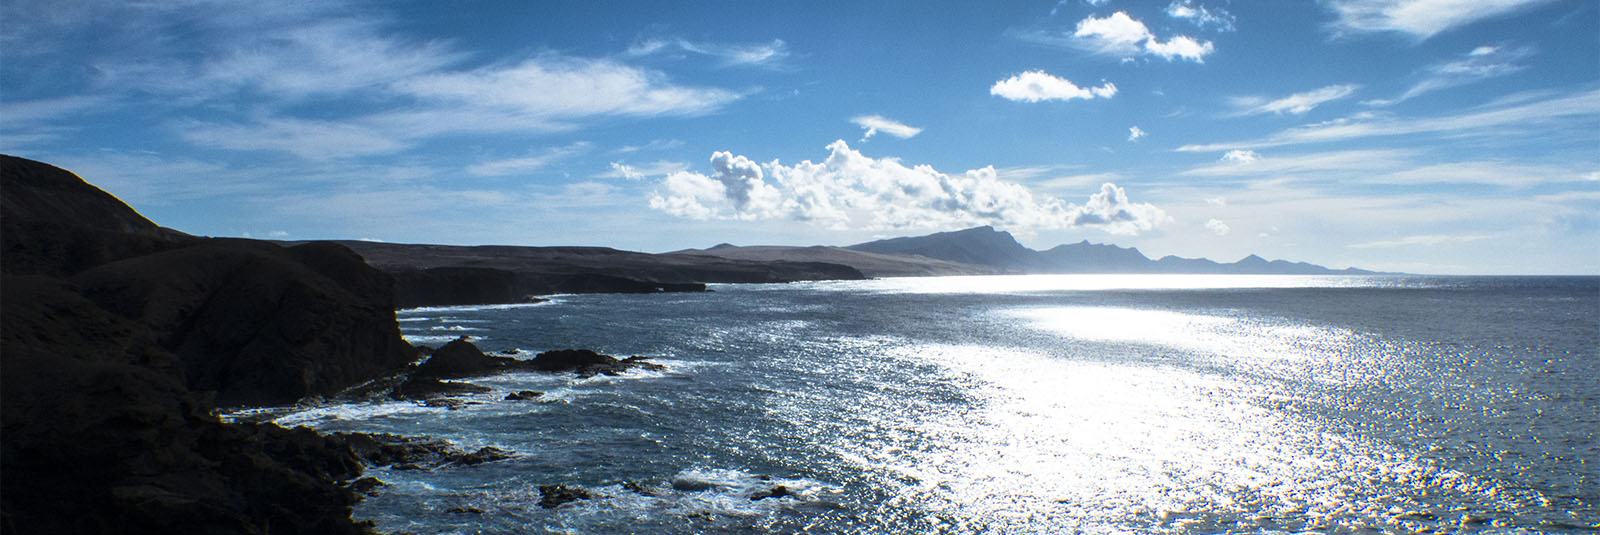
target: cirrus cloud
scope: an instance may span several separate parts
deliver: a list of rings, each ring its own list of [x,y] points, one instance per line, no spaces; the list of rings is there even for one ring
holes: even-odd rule
[[[897,121],[877,115],[866,115],[852,118],[851,122],[866,130],[861,139],[865,140],[880,132],[904,139],[912,137],[920,133],[922,128],[909,126]]]

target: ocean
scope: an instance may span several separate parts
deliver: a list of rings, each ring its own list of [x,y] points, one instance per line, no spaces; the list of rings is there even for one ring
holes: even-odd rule
[[[374,469],[368,474],[388,483],[354,512],[386,533],[1596,533],[1600,520],[1600,277],[1038,275],[916,278],[761,285],[714,285],[708,294],[566,295],[541,304],[410,309],[397,312],[403,332],[414,343],[436,346],[465,334],[487,352],[589,348],[612,355],[646,355],[667,369],[596,377],[516,373],[468,380],[494,389],[459,411],[399,401],[332,404],[270,412],[280,425],[444,438],[469,450],[489,445],[517,452],[511,459],[473,466],[418,470]],[[586,488],[594,497],[549,509],[539,506],[541,484]],[[535,401],[504,401],[508,391],[543,391]],[[753,500],[781,485],[788,495]]]

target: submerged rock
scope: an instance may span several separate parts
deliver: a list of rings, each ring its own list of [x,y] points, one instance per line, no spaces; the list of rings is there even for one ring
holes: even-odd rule
[[[533,400],[542,396],[543,392],[527,390],[516,392],[507,395],[505,398],[506,401],[512,401]]]
[[[585,489],[560,485],[547,485],[540,486],[541,498],[539,505],[546,508],[555,508],[572,501],[591,499],[593,495]]]
[[[755,501],[770,498],[780,498],[794,495],[785,485],[777,485],[767,489],[761,489],[751,494],[750,500]]]

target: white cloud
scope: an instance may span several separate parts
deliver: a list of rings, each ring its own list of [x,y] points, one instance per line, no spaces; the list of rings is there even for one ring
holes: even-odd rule
[[[1219,160],[1243,164],[1252,163],[1261,159],[1260,155],[1254,151],[1237,149],[1229,151],[1222,156]]]
[[[1468,84],[1486,79],[1516,73],[1526,68],[1514,62],[1532,54],[1532,48],[1511,48],[1488,46],[1480,46],[1469,52],[1462,59],[1431,65],[1426,68],[1427,77],[1414,85],[1401,95],[1393,99],[1375,100],[1364,102],[1369,105],[1380,106],[1388,106],[1414,98],[1430,92]]]
[[[446,106],[465,106],[504,112],[514,117],[563,118],[602,115],[650,116],[704,114],[740,97],[737,93],[721,89],[678,86],[667,82],[664,75],[607,60],[541,55],[509,67],[494,66],[463,72],[447,72],[413,78],[399,85],[399,90],[416,97],[435,101]]]
[[[666,150],[680,147],[685,143],[681,140],[677,139],[655,139],[643,145],[630,145],[617,148],[614,152],[619,153],[629,153],[641,151],[651,151]]]
[[[1272,113],[1277,114],[1289,113],[1298,115],[1306,113],[1326,102],[1347,97],[1355,92],[1359,86],[1348,84],[1340,84],[1300,93],[1269,101],[1259,97],[1243,97],[1233,99],[1234,105],[1240,109],[1235,115],[1246,115]]]
[[[480,163],[467,167],[466,172],[478,176],[503,176],[528,173],[544,167],[554,162],[585,151],[590,147],[587,142],[578,142],[567,146],[548,149],[537,155],[525,157],[498,160]]]
[[[1208,204],[1220,207],[1226,207],[1226,199],[1222,197],[1214,197],[1205,199]]]
[[[920,133],[923,129],[906,125],[897,121],[877,115],[867,115],[852,118],[851,122],[866,130],[861,139],[865,140],[881,132],[903,139],[912,137]]]
[[[1267,159],[1252,151],[1237,149],[1227,153],[1215,164],[1194,168],[1180,174],[1187,176],[1269,176],[1280,177],[1295,173],[1321,173],[1358,171],[1369,174],[1394,169],[1416,159],[1418,155],[1416,151],[1400,149],[1380,149],[1339,151],[1289,155],[1279,154]]]
[[[1496,236],[1483,234],[1466,235],[1431,234],[1429,235],[1414,235],[1392,240],[1383,240],[1366,242],[1347,245],[1346,247],[1358,249],[1375,248],[1386,248],[1431,246],[1450,243],[1463,243],[1494,238]]]
[[[409,146],[408,142],[388,133],[364,126],[337,122],[280,118],[270,118],[251,124],[217,124],[197,122],[182,123],[179,129],[181,137],[191,144],[237,150],[275,150],[288,152],[309,160],[321,160],[395,152]]]
[[[389,153],[408,148],[429,137],[462,133],[545,132],[575,129],[596,118],[684,116],[707,114],[745,96],[741,91],[676,84],[663,73],[607,59],[584,58],[550,52],[522,56],[479,58],[453,41],[413,38],[395,29],[392,17],[360,5],[203,2],[81,4],[54,3],[41,23],[52,32],[9,23],[2,29],[7,59],[15,58],[16,43],[33,38],[61,44],[90,37],[98,44],[91,54],[73,60],[85,65],[77,82],[98,93],[12,110],[9,118],[94,111],[93,102],[116,103],[120,111],[147,104],[159,106],[183,139],[202,146],[242,150],[281,150],[313,160]],[[763,47],[696,48],[738,62],[764,62],[783,55],[783,45],[776,41]],[[8,144],[58,133],[36,129],[20,131],[11,123],[6,132]]]
[[[883,230],[913,228],[944,229],[987,224],[1023,229],[1099,228],[1112,233],[1137,234],[1170,220],[1163,210],[1147,203],[1132,203],[1123,189],[1107,182],[1082,205],[1035,194],[1022,184],[1000,180],[992,167],[972,170],[960,175],[943,174],[926,165],[908,167],[896,160],[868,158],[841,140],[829,145],[830,157],[819,163],[804,161],[790,166],[774,162],[762,165],[724,151],[712,155],[712,176],[687,171],[665,177],[649,203],[657,210],[692,219],[801,220],[834,228]]]
[[[1129,128],[1129,132],[1128,141],[1133,142],[1147,136],[1147,133],[1136,125]]]
[[[997,82],[990,88],[990,94],[1015,101],[1038,102],[1048,100],[1062,100],[1104,98],[1109,98],[1117,93],[1116,85],[1108,82],[1098,87],[1081,88],[1069,80],[1051,75],[1042,71],[1035,70],[1025,72]]]
[[[1447,132],[1453,135],[1463,133],[1488,136],[1505,135],[1503,130],[1495,128],[1513,125],[1542,125],[1572,117],[1591,117],[1600,111],[1600,89],[1587,92],[1534,100],[1512,99],[1461,114],[1413,119],[1399,119],[1360,114],[1342,119],[1292,128],[1258,139],[1234,142],[1185,145],[1176,150],[1190,152],[1222,151],[1239,148],[1259,148],[1309,143],[1321,143],[1371,137]]]
[[[1426,39],[1440,32],[1542,3],[1549,0],[1331,0],[1325,3],[1339,16],[1334,25],[1338,30],[1349,32],[1402,32],[1420,39]]]
[[[1207,221],[1205,227],[1214,233],[1219,236],[1227,235],[1231,229],[1227,224],[1217,219],[1213,218]]]
[[[1157,55],[1169,60],[1180,58],[1203,64],[1204,57],[1215,49],[1210,41],[1202,42],[1190,37],[1179,35],[1163,43],[1143,23],[1120,11],[1103,18],[1087,17],[1078,23],[1072,36],[1077,45],[1100,53],[1125,57],[1132,57],[1143,53]]]
[[[1192,0],[1177,0],[1168,5],[1165,11],[1169,17],[1189,20],[1199,27],[1215,26],[1218,31],[1233,31],[1235,18],[1223,8],[1207,7]]]
[[[640,165],[632,165],[619,162],[610,162],[609,166],[610,170],[594,176],[598,178],[623,178],[629,180],[641,180],[648,177],[663,176],[686,170],[689,166],[681,162],[676,162],[662,160]]]
[[[767,43],[739,44],[696,42],[683,39],[652,39],[637,43],[626,50],[627,55],[636,57],[685,52],[718,58],[724,66],[738,66],[751,65],[755,66],[776,64],[790,55],[787,44],[779,38]]]

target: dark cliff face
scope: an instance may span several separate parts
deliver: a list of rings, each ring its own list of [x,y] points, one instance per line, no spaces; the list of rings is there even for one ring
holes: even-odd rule
[[[66,276],[96,265],[171,248],[196,239],[179,232],[157,226],[114,197],[89,184],[70,172],[47,164],[0,154],[0,172],[4,172],[4,180],[0,182],[0,255],[7,273]]]
[[[330,396],[350,386],[405,366],[416,356],[398,334],[390,277],[369,267],[348,249],[330,244],[311,244],[290,248],[248,240],[207,240],[193,245],[97,266],[72,277],[87,298],[108,310],[148,326],[165,348],[180,357],[190,390],[215,392],[218,405],[288,404],[309,396]]]
[[[324,244],[287,248],[264,242],[196,238],[156,226],[114,198],[58,167],[13,157],[0,157],[0,243],[0,370],[0,472],[0,533],[360,533],[368,530],[348,517],[354,494],[340,483],[360,474],[360,464],[343,445],[309,431],[221,423],[211,412],[213,399],[242,404],[288,403],[305,396],[330,394],[406,365],[416,354],[400,339],[393,311],[392,280],[341,246]]]

